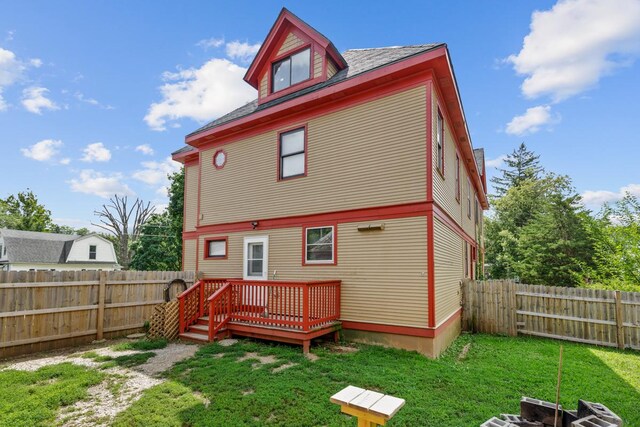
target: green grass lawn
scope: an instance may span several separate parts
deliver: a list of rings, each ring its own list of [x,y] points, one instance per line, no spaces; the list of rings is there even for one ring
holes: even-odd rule
[[[203,346],[194,357],[180,363],[167,373],[169,381],[146,391],[142,398],[115,419],[115,426],[213,426],[217,425],[354,426],[356,421],[340,413],[337,406],[329,402],[329,396],[350,384],[406,398],[406,405],[387,425],[394,426],[477,426],[495,414],[519,412],[519,399],[524,395],[546,400],[554,400],[559,346],[564,344],[564,363],[561,404],[575,410],[578,398],[604,403],[620,415],[628,426],[640,426],[640,353],[532,338],[511,338],[481,335],[462,335],[439,360],[430,360],[414,352],[361,345],[356,353],[336,353],[327,348],[313,347],[312,351],[321,358],[313,363],[302,355],[300,348],[247,341],[226,348],[216,344]],[[257,364],[257,360],[237,361],[248,352],[274,356],[278,361],[270,364]],[[275,374],[274,368],[290,362],[298,364]],[[462,349],[469,344],[469,350],[464,360],[458,360]]]
[[[43,367],[35,372],[9,370],[0,372],[0,427],[20,427],[47,426],[52,425],[59,408],[63,406],[70,405],[86,397],[88,388],[93,385],[100,383],[104,378],[104,374],[91,369],[67,363]]]

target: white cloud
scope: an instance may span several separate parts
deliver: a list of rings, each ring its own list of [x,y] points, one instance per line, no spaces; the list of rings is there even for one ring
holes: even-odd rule
[[[171,157],[167,157],[163,162],[157,162],[153,161],[141,162],[144,168],[133,173],[132,177],[135,179],[152,186],[160,184],[165,187],[168,183],[168,175],[180,170],[181,164],[172,160]]]
[[[15,35],[15,30],[7,30],[6,33],[5,42],[9,42],[13,40]]]
[[[505,155],[501,155],[494,159],[492,159],[486,160],[485,165],[488,168],[501,168],[504,162],[507,158],[509,156]]]
[[[191,68],[174,73],[166,72],[162,76],[166,83],[160,89],[163,100],[157,103],[152,103],[144,120],[151,129],[161,131],[166,129],[167,121],[173,121],[183,118],[190,118],[199,122],[203,122],[220,116],[256,98],[256,91],[242,80],[246,69],[235,64],[225,59],[211,59],[199,68]]]
[[[31,58],[29,62],[31,66],[35,67],[33,68],[38,68],[42,66],[43,63],[41,59],[37,58]]]
[[[636,0],[559,0],[549,11],[535,11],[532,15],[529,34],[525,37],[520,52],[507,58],[518,74],[526,76],[521,88],[524,95],[530,98],[548,95],[556,102],[580,93],[594,86],[602,77],[618,67],[630,64],[631,59],[640,52],[640,3]]]
[[[77,178],[68,181],[72,191],[77,192],[94,195],[104,198],[108,198],[114,195],[122,195],[131,196],[135,195],[128,185],[122,182],[123,175],[118,173],[108,175],[92,170],[82,170]]]
[[[105,147],[103,143],[97,142],[88,145],[83,151],[85,155],[80,159],[85,162],[105,162],[111,160],[111,154],[110,150]]]
[[[581,194],[582,198],[584,204],[591,207],[597,207],[607,203],[615,202],[623,198],[626,193],[629,193],[638,197],[640,197],[640,184],[629,184],[629,185],[621,187],[618,192],[615,192],[607,190],[587,190]]]
[[[154,151],[152,147],[148,144],[141,144],[143,145],[138,145],[135,149],[135,151],[141,152],[142,154],[147,155],[153,155],[154,153]]]
[[[236,40],[226,44],[226,52],[227,56],[233,59],[238,59],[244,62],[249,62],[253,58],[260,48],[261,44],[250,44],[246,42],[241,42]]]
[[[551,107],[547,105],[545,106],[539,106],[528,108],[524,114],[519,116],[515,116],[506,126],[506,133],[512,135],[521,135],[534,133],[540,130],[542,126],[559,122],[559,116],[553,117],[551,114]]]
[[[113,106],[109,105],[104,105],[95,99],[93,98],[87,97],[82,93],[77,91],[74,95],[75,98],[80,101],[94,106],[109,110],[111,110],[115,109]]]
[[[206,50],[210,48],[217,48],[223,45],[224,43],[224,38],[211,38],[207,39],[204,39],[199,41],[196,45]]]
[[[42,114],[42,110],[57,110],[61,108],[46,96],[49,91],[47,88],[33,86],[23,90],[22,104],[25,108],[28,111],[35,114]]]
[[[0,48],[0,111],[5,111],[8,107],[2,96],[2,93],[5,88],[13,84],[21,78],[26,68],[24,64],[20,61],[19,61],[14,53],[6,49]]]
[[[60,160],[60,164],[65,165],[69,165],[71,163],[71,159],[69,158],[64,158]]]
[[[34,144],[27,148],[22,148],[21,151],[24,156],[28,158],[38,161],[47,161],[52,160],[59,152],[59,148],[64,144],[59,140],[47,139],[38,142]]]

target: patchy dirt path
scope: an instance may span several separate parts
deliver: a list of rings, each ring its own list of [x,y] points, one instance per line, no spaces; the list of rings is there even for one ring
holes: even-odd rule
[[[57,425],[73,427],[90,426],[109,426],[116,415],[127,408],[141,397],[143,391],[165,381],[157,376],[172,367],[175,363],[193,356],[197,350],[199,346],[176,343],[169,343],[166,348],[151,350],[156,355],[142,364],[131,368],[113,367],[102,370],[107,375],[104,381],[88,389],[88,398],[66,407],[61,408],[56,421]],[[81,357],[86,351],[65,353],[52,356],[6,363],[1,369],[8,369],[30,371],[34,371],[44,366],[66,363],[72,363],[94,369],[99,369],[106,362],[98,362],[90,358]],[[94,348],[90,350],[100,356],[108,356],[114,358],[143,352],[134,350],[115,351],[106,346],[102,348]]]

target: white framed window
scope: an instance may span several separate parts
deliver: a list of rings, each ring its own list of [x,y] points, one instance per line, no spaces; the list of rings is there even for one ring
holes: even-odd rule
[[[305,264],[333,264],[335,261],[335,251],[334,226],[321,226],[319,227],[311,227],[305,228]]]
[[[95,245],[90,245],[89,248],[89,259],[92,260],[96,260],[97,256],[97,246]]]
[[[268,258],[269,240],[268,236],[258,236],[256,237],[245,237],[244,240],[243,261],[244,265],[243,270],[243,279],[248,280],[268,280]]]

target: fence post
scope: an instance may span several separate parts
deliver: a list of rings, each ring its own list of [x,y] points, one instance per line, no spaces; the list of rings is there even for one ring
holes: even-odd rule
[[[509,294],[510,316],[510,332],[511,336],[517,336],[517,294],[516,296],[517,289],[517,285],[514,281],[510,280],[509,283],[509,290],[510,296]]]
[[[105,303],[106,291],[107,271],[100,271],[99,276],[98,306],[97,315],[97,327],[96,340],[103,340],[104,322],[104,317]]]
[[[624,315],[621,297],[621,291],[617,290],[615,292],[616,322],[617,338],[617,344],[619,349],[625,349],[624,338]]]

